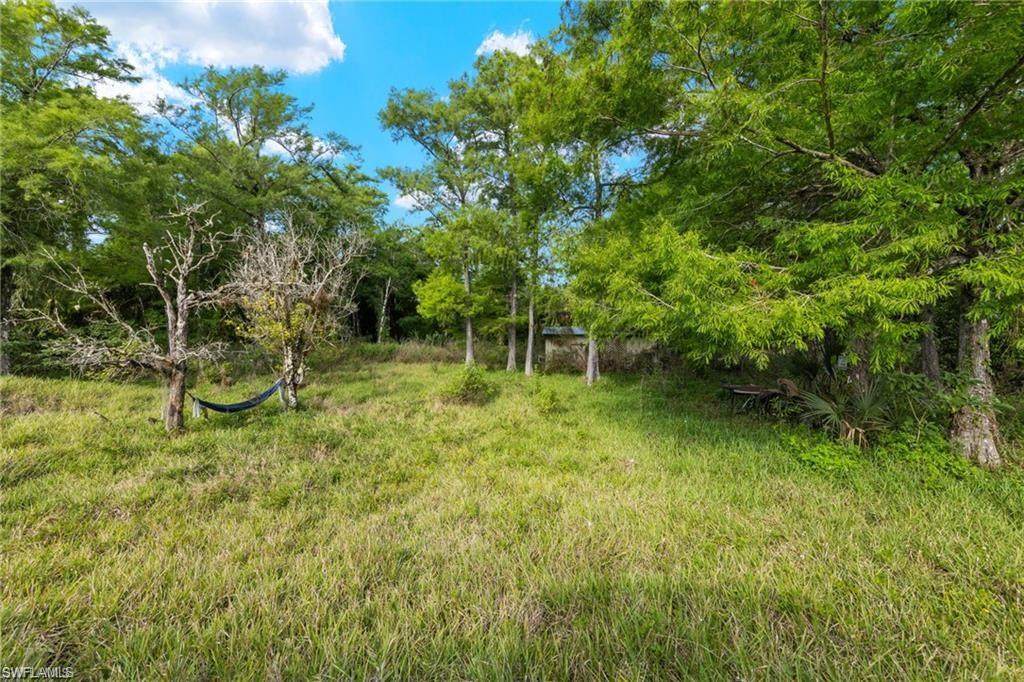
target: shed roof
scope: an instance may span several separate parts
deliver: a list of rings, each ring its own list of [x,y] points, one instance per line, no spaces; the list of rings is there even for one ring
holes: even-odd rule
[[[545,326],[542,330],[542,336],[586,336],[586,332],[584,328],[580,327],[566,326]]]

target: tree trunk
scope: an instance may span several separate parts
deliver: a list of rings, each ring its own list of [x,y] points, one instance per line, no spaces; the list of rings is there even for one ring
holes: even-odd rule
[[[867,392],[871,379],[869,367],[870,347],[869,342],[864,337],[859,337],[854,339],[851,344],[851,348],[856,354],[858,358],[857,363],[850,368],[850,377],[857,395],[863,395]]]
[[[465,363],[467,366],[475,363],[472,315],[466,315],[465,320]],[[463,268],[463,282],[466,295],[468,300],[471,294],[471,280],[469,266]]]
[[[586,369],[586,382],[589,387],[600,378],[599,371],[597,342],[593,337],[589,337],[588,343]]]
[[[168,377],[168,393],[164,416],[165,429],[169,434],[184,429],[184,405],[186,393],[186,386],[187,366],[185,362],[179,362],[173,364]]]
[[[298,388],[302,381],[302,359],[292,348],[285,348],[283,362],[281,396],[285,410],[291,410],[298,407]]]
[[[387,305],[390,293],[392,279],[388,276],[386,282],[378,320],[378,324],[377,343],[382,343],[385,339],[385,335],[387,332]]]
[[[8,346],[10,336],[11,316],[11,309],[14,286],[13,267],[9,264],[4,264],[0,269],[0,376],[10,374],[10,360]]]
[[[959,369],[965,366],[965,354],[970,345],[968,340],[969,326],[968,313],[972,302],[971,297],[966,288],[962,288],[959,299],[958,315],[959,319],[958,324],[958,340],[956,366]]]
[[[934,312],[930,306],[922,310],[922,321],[928,328],[921,337],[921,352],[922,372],[937,388],[943,389],[943,385],[937,345],[934,330]]]
[[[533,376],[534,372],[533,366],[534,358],[535,315],[533,290],[531,289],[529,294],[528,311],[528,322],[526,348],[526,353],[524,361],[524,372],[525,376]]]
[[[972,383],[968,390],[969,402],[956,412],[953,419],[952,440],[966,458],[985,468],[997,468],[1002,463],[998,448],[1000,439],[997,420],[992,405],[995,393],[990,371],[989,324],[987,319],[973,321],[963,317],[960,354],[962,361],[960,370],[971,379]]]
[[[517,279],[513,276],[509,298],[509,310],[511,320],[507,327],[508,350],[506,370],[513,373],[516,369],[516,349],[517,343],[516,334],[517,294]]]
[[[467,366],[475,363],[475,359],[473,333],[473,328],[472,317],[468,316],[465,319],[465,363]]]

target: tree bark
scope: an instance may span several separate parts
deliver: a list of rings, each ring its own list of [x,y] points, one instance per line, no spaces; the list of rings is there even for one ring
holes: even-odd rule
[[[528,322],[526,348],[526,353],[524,361],[524,372],[525,376],[533,376],[534,372],[534,357],[535,315],[533,288],[531,288],[529,295],[528,310]]]
[[[934,385],[940,389],[944,388],[942,377],[937,344],[934,329],[934,310],[929,306],[922,311],[922,321],[928,328],[921,337],[921,352],[922,372]]]
[[[286,410],[296,409],[298,405],[298,389],[302,379],[302,360],[294,350],[286,347],[284,353],[282,372],[282,382],[281,395],[283,404]]]
[[[515,320],[517,312],[517,281],[515,276],[513,276],[509,297],[509,310],[511,320],[507,326],[508,349],[506,371],[513,372],[516,370],[516,348],[517,344],[516,333],[516,324]]]
[[[587,353],[586,374],[586,382],[588,386],[592,386],[594,382],[600,378],[599,370],[598,349],[596,340],[589,336]]]
[[[7,375],[11,373],[8,345],[10,337],[11,317],[11,310],[14,286],[13,267],[9,264],[4,264],[0,269],[0,376]]]
[[[378,322],[377,344],[384,342],[387,326],[387,305],[390,293],[392,279],[389,276],[386,281]]]
[[[473,324],[471,315],[465,316],[465,363],[467,366],[475,363],[474,343],[473,334]],[[469,267],[467,265],[463,270],[463,282],[467,300],[471,295],[471,279]]]
[[[871,379],[869,367],[870,347],[868,340],[862,337],[858,337],[853,340],[851,347],[858,357],[857,363],[851,367],[850,376],[854,384],[854,388],[858,395],[863,395],[867,392]]]
[[[959,354],[962,358],[961,370],[972,382],[968,390],[969,401],[956,412],[953,419],[952,440],[964,457],[986,468],[997,468],[1002,464],[998,448],[1000,439],[998,425],[993,406],[995,394],[990,368],[989,323],[987,319],[971,320],[965,317],[962,321],[961,348]]]
[[[184,404],[186,393],[187,364],[183,361],[172,365],[168,377],[168,393],[164,416],[165,430],[170,434],[184,429]]]

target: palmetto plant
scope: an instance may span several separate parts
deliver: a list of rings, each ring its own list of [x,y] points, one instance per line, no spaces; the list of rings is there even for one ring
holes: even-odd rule
[[[803,418],[809,423],[819,426],[832,433],[840,440],[853,443],[861,447],[867,446],[873,435],[890,427],[892,423],[887,414],[886,393],[880,382],[871,381],[860,391],[850,384],[833,383],[828,390],[818,394],[806,391],[801,394],[801,400],[805,409]]]

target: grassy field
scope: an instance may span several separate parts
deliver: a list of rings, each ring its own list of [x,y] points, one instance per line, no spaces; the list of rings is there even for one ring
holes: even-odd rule
[[[438,399],[438,387],[457,370],[449,365],[371,363],[341,366],[313,375],[300,413],[284,414],[275,400],[248,413],[190,421],[187,434],[171,439],[146,418],[159,415],[161,392],[156,385],[14,378],[1,383],[0,460],[2,559],[0,563],[0,665],[71,665],[79,677],[204,679],[330,677],[521,679],[762,678],[1023,678],[1024,674],[1024,477],[1019,469],[988,475],[904,445],[862,456],[833,446],[803,428],[731,416],[709,381],[683,377],[606,377],[591,391],[571,376],[513,377],[491,372],[501,392],[485,405],[452,405]],[[199,392],[218,400],[242,399],[269,383],[261,376],[227,388],[202,385]]]

